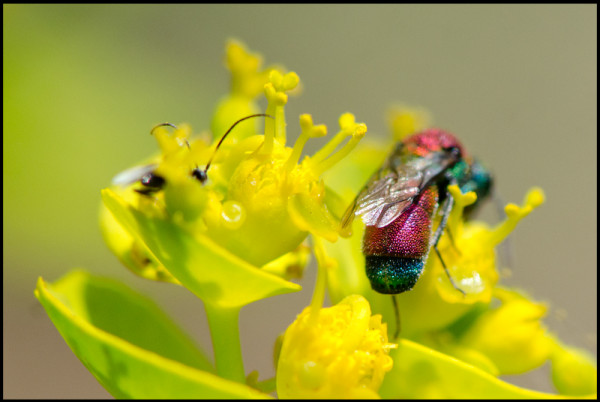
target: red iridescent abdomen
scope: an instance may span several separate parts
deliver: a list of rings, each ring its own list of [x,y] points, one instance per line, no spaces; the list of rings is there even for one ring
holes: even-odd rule
[[[373,255],[417,258],[421,258],[427,255],[430,245],[430,239],[432,227],[432,217],[438,201],[438,187],[434,185],[424,190],[412,204],[394,221],[385,227],[367,226],[365,232],[363,243],[363,252],[366,256]]]

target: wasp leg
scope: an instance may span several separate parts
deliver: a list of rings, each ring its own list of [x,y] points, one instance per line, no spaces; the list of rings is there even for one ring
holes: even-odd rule
[[[459,248],[457,247],[452,234],[451,235],[450,227],[446,227],[446,231],[453,247],[459,256],[462,255],[462,254]]]
[[[397,294],[392,294],[392,299],[394,308],[396,323],[396,327],[393,340],[395,341],[398,339],[401,329],[400,312],[399,310],[397,298]]]
[[[445,272],[454,288],[459,291],[466,297],[466,293],[456,285],[446,266],[442,257],[437,247],[439,241],[444,229],[446,228],[447,221],[453,206],[454,202],[452,197],[448,192],[446,200],[444,203],[442,218],[439,225],[434,234],[433,239],[433,247],[445,271]]]
[[[466,296],[466,292],[459,288],[455,283],[446,266],[439,251],[435,245],[434,249],[439,258],[446,273],[453,287],[457,290],[463,294],[463,296]]]

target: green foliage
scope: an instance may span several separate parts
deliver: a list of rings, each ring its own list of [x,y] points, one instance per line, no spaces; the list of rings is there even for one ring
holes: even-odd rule
[[[117,398],[265,398],[266,396],[244,385],[232,383],[215,375],[213,368],[205,356],[181,330],[151,301],[121,284],[112,280],[92,276],[81,271],[74,271],[51,285],[40,278],[34,293],[69,346],[86,367],[111,394]]]

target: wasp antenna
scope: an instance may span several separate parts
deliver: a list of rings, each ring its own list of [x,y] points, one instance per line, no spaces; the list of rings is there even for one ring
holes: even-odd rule
[[[150,133],[152,135],[154,135],[154,132],[157,128],[167,126],[174,128],[176,131],[177,127],[177,126],[171,123],[170,123],[167,122],[156,125],[155,127],[153,127]],[[186,146],[187,144],[188,149],[191,149],[189,142],[186,140],[185,139]]]
[[[235,122],[227,131],[221,138],[218,143],[213,154],[209,160],[203,172],[205,177],[206,175],[208,170],[214,158],[217,151],[227,136],[233,129],[236,125],[243,121],[251,118],[260,117],[265,117],[272,118],[273,120],[273,116],[266,114],[254,114],[242,118]]]
[[[177,126],[171,123],[166,122],[157,125],[151,129],[150,134],[153,135],[155,130],[160,127],[169,126],[175,129],[177,129]]]

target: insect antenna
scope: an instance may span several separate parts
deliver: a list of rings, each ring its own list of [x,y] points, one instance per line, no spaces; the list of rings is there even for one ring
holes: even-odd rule
[[[169,126],[175,129],[177,129],[177,126],[171,123],[165,122],[166,123],[161,123],[152,128],[150,132],[151,135],[154,135],[154,131],[158,128],[160,127]]]
[[[227,136],[233,129],[236,125],[248,119],[258,117],[268,117],[273,119],[273,116],[266,114],[254,114],[242,118],[235,122],[220,139],[216,147],[205,168],[202,170],[198,167],[194,168],[192,172],[192,176],[204,184],[208,178],[207,172],[219,148]]]
[[[154,135],[155,130],[160,127],[168,126],[173,128],[176,130],[177,130],[177,126],[171,123],[166,122],[157,125],[151,129],[150,134],[153,135]],[[185,142],[186,146],[187,144],[188,149],[191,149],[189,142],[186,139]]]

